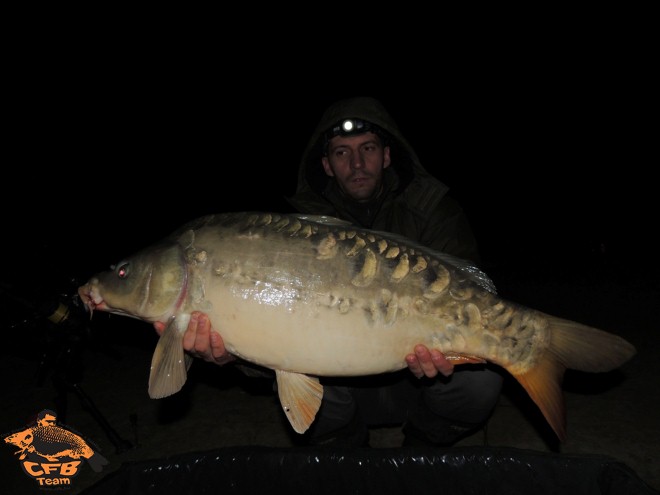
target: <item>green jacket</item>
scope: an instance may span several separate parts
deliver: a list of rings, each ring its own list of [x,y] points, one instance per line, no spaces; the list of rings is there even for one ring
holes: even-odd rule
[[[480,261],[475,237],[460,205],[448,195],[448,187],[427,172],[420,162],[414,150],[400,132],[395,122],[379,101],[368,97],[357,97],[336,102],[326,110],[308,143],[299,166],[296,194],[286,199],[300,213],[335,216],[367,228],[399,234],[432,248],[476,263]],[[324,143],[323,133],[344,118],[357,118],[376,124],[390,134],[391,166],[385,169],[383,194],[368,204],[354,202],[343,195],[333,179],[325,174],[321,161]]]

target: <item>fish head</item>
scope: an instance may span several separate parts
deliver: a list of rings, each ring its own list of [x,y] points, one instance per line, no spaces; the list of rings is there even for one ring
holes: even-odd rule
[[[87,283],[79,287],[78,294],[90,313],[96,310],[132,317],[151,322],[168,320],[181,307],[187,293],[188,271],[182,247],[177,243],[169,242],[150,247],[122,260],[110,268],[91,277]]]
[[[24,430],[10,435],[5,438],[5,443],[11,444],[24,450],[31,445],[34,439],[34,436],[31,428],[29,428]]]

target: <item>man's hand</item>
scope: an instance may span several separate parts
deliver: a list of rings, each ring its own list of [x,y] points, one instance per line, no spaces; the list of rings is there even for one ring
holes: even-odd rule
[[[434,349],[430,351],[425,345],[417,345],[413,353],[406,355],[406,362],[411,372],[418,378],[425,376],[430,378],[434,377],[439,373],[445,376],[450,376],[453,372],[454,365],[446,359],[440,351]]]
[[[191,317],[183,339],[183,348],[193,356],[221,365],[226,364],[235,360],[235,356],[227,352],[220,334],[212,329],[210,321],[207,315],[196,311],[191,313]],[[165,328],[165,324],[161,322],[155,322],[154,326],[158,334],[161,336]]]

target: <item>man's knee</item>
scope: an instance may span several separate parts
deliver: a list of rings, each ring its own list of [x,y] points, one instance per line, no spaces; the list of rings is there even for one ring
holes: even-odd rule
[[[496,404],[501,392],[503,377],[499,372],[486,368],[476,370],[468,369],[455,372],[447,383],[437,383],[423,391],[423,404],[435,414],[445,418],[455,419],[472,423],[478,423],[487,419]]]

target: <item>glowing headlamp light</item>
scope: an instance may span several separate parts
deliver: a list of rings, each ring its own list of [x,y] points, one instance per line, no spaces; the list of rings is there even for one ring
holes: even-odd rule
[[[345,119],[332,127],[327,133],[327,139],[339,135],[344,136],[358,134],[374,130],[375,126],[369,122],[358,119]]]

